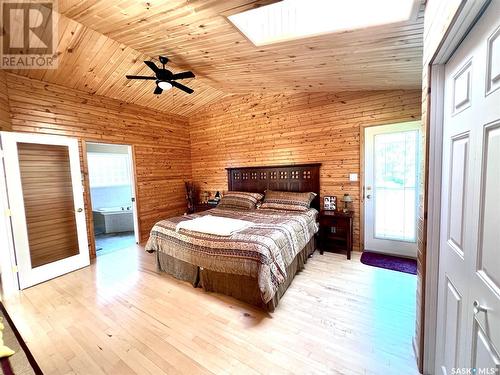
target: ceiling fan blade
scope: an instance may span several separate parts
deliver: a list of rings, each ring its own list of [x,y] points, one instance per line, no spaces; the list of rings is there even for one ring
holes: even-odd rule
[[[164,91],[158,86],[157,85],[154,91],[154,94],[158,95],[162,93]]]
[[[190,71],[185,71],[187,72],[176,73],[178,74],[173,74],[172,78],[173,80],[180,79],[193,78],[196,76]]]
[[[144,61],[145,64],[152,70],[156,73],[157,73],[159,69],[154,62],[150,61]]]
[[[142,76],[130,75],[126,75],[126,78],[129,79],[134,79],[151,80],[156,80],[156,77]]]
[[[194,91],[194,90],[175,81],[170,81],[171,85],[178,88],[189,94],[193,93]]]

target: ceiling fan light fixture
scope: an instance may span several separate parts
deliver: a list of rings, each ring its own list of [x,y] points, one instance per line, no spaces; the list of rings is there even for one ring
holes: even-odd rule
[[[157,84],[159,88],[161,88],[163,90],[168,90],[172,88],[172,84],[166,81],[159,81]]]
[[[195,74],[190,71],[179,72],[174,74],[164,66],[170,61],[166,56],[158,56],[163,66],[162,68],[158,67],[153,61],[143,61],[155,75],[153,76],[126,75],[126,79],[151,80],[155,80],[156,87],[152,94],[159,95],[165,90],[170,90],[173,86],[188,94],[192,94],[194,90],[176,81],[191,78],[195,78]]]

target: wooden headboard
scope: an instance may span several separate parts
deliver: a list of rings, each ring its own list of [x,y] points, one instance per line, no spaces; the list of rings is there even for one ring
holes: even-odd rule
[[[317,194],[310,206],[320,210],[320,163],[305,164],[274,166],[242,167],[226,168],[228,172],[228,191],[244,191],[264,193],[265,190],[289,191],[298,192],[313,192]]]

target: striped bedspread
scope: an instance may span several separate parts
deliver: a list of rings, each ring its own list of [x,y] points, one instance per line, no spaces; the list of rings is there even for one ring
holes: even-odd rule
[[[247,211],[215,208],[201,213],[168,219],[158,222],[152,229],[146,247],[146,251],[159,251],[178,259],[213,271],[251,276],[257,279],[263,300],[266,304],[274,295],[278,287],[286,278],[286,268],[310,240],[318,230],[316,219],[318,212],[313,209],[302,212],[283,211],[263,209]],[[176,233],[176,227],[179,222],[186,220],[191,220],[204,215],[209,215],[244,220],[255,224],[230,236],[220,236],[189,231],[184,229]]]

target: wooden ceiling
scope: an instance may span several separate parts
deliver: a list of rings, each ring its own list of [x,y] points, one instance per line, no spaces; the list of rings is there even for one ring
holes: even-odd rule
[[[152,94],[155,86],[154,81],[133,81],[125,78],[126,74],[139,75],[152,75],[150,69],[142,62],[151,58],[131,48],[64,16],[59,16],[58,69],[16,70],[14,73],[76,89],[148,107],[156,110],[183,115],[187,115],[196,111],[203,106],[224,97],[226,94],[208,85],[203,77],[192,79],[183,80],[183,83],[195,90],[194,94],[189,95],[179,90],[171,90],[159,96]],[[172,64],[168,65],[175,72],[182,70]]]
[[[59,69],[51,71],[43,70],[20,70],[16,73],[164,111],[190,115],[206,105],[233,94],[272,92],[309,92],[419,88],[421,80],[423,17],[423,3],[416,19],[408,22],[328,35],[257,47],[250,42],[226,19],[227,15],[274,2],[270,0],[193,0],[189,1],[171,0],[59,0]],[[178,90],[171,90],[159,96],[152,95],[154,83],[144,81],[127,81],[125,74],[151,74],[142,61],[161,54],[168,56],[175,64],[168,64],[175,71],[191,69],[198,77],[183,82],[195,90],[194,94],[188,95]]]

